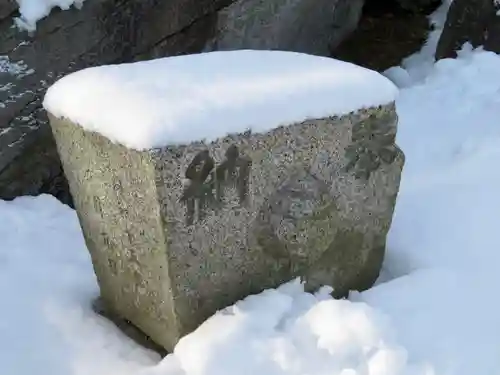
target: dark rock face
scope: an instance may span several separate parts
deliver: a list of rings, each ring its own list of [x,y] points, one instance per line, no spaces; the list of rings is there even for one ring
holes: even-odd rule
[[[421,9],[429,6],[436,2],[436,0],[396,0],[402,8],[407,10],[414,11],[419,10]]]
[[[498,53],[500,52],[500,16],[496,14],[500,6],[496,6],[494,0],[455,0],[451,5],[443,32],[440,38],[436,53],[436,59],[440,59],[450,57],[456,57],[456,51],[461,48],[465,42],[469,42],[475,47],[482,46],[486,49]]]
[[[8,16],[13,13],[17,7],[15,0],[3,0],[0,4],[0,20],[7,17]]]
[[[400,64],[403,59],[421,49],[427,38],[430,27],[428,17],[441,4],[440,0],[434,0],[426,6],[420,5],[411,10],[402,8],[398,0],[365,0],[360,21],[356,29],[335,48],[331,52],[332,57],[379,71],[383,71],[389,68]]]
[[[362,12],[364,0],[238,0],[226,8],[218,12],[216,33],[205,50],[226,50],[247,48],[254,49],[279,50],[293,51],[325,56],[345,38],[356,29]]]
[[[337,44],[356,27],[364,0],[315,1],[311,0],[268,0],[264,1],[242,0],[88,0],[81,10],[53,11],[48,17],[38,23],[36,32],[32,37],[11,27],[17,12],[16,0],[1,0],[0,5],[0,199],[10,199],[20,195],[37,194],[43,192],[54,194],[69,204],[71,200],[41,103],[46,90],[55,80],[71,72],[91,66],[134,61],[213,49],[253,48],[258,49],[280,49],[329,55],[328,44]],[[227,18],[230,14],[248,17],[245,27],[229,27],[235,19]],[[254,6],[263,6],[267,11],[255,19]],[[279,38],[269,39],[272,30],[279,30]],[[239,39],[242,30],[251,30],[247,38]],[[262,15],[267,25],[259,25]],[[266,43],[254,43],[254,37]],[[269,8],[269,2],[277,6]]]

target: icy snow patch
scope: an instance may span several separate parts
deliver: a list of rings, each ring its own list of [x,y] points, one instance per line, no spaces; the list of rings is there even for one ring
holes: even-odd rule
[[[16,77],[21,78],[28,75],[33,73],[35,71],[29,68],[22,60],[17,62],[12,62],[9,57],[10,56],[4,55],[0,55],[0,73],[5,73],[16,76]]]
[[[136,149],[146,149],[204,139],[210,141],[227,134],[248,131],[263,132],[279,126],[314,118],[321,118],[333,115],[342,115],[362,108],[388,104],[396,98],[398,90],[392,82],[378,73],[352,64],[328,58],[290,52],[241,50],[180,56],[134,63],[88,68],[62,78],[49,89],[44,100],[44,107],[55,116],[68,118],[89,130],[98,132],[114,141]]]
[[[4,55],[0,55],[0,78],[3,74],[7,74],[19,79],[34,73],[34,70],[28,67],[25,62],[21,60],[16,62],[10,60],[9,56]],[[6,83],[0,83],[0,93],[12,90],[16,85],[8,79]],[[0,101],[0,108],[5,108],[7,101]]]

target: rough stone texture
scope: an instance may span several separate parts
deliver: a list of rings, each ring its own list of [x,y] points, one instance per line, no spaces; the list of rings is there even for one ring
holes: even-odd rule
[[[214,29],[215,23],[214,12],[230,4],[231,0],[87,0],[81,10],[53,11],[48,17],[38,23],[36,33],[32,36],[11,27],[17,12],[17,2],[0,0],[0,198],[8,199],[18,195],[39,193],[42,186],[47,192],[63,195],[67,195],[64,178],[45,113],[41,109],[41,103],[46,89],[58,78],[68,73],[89,66],[123,62],[175,54],[201,51]],[[29,162],[30,177],[24,174],[28,167]]]
[[[460,49],[465,42],[470,42],[474,47],[483,46],[487,50],[500,53],[500,17],[496,13],[500,9],[500,5],[495,5],[495,0],[454,0],[450,7],[445,25],[439,41],[435,58],[440,59],[448,57],[456,57],[456,51]]]
[[[313,120],[278,128],[265,134],[233,134],[207,144],[199,142],[138,152],[113,143],[97,133],[89,132],[67,120],[51,118],[51,123],[104,300],[117,314],[132,322],[155,341],[170,351],[181,336],[193,330],[211,314],[245,296],[279,284],[297,276],[306,277],[308,289],[325,284],[334,286],[336,296],[343,296],[351,289],[361,290],[371,286],[377,277],[383,260],[386,235],[391,222],[404,156],[394,143],[398,119],[392,104],[343,116]]]
[[[360,18],[364,0],[239,0],[222,10],[218,12],[215,36],[204,50],[253,49],[281,50],[301,52],[319,55],[328,56],[331,50],[350,34],[356,27]]]

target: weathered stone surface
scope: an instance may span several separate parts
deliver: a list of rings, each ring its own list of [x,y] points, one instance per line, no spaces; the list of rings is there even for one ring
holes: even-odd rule
[[[211,314],[245,296],[279,284],[297,276],[305,276],[309,289],[324,284],[333,285],[336,295],[345,295],[349,289],[364,289],[372,285],[379,273],[384,253],[386,235],[391,222],[404,156],[394,143],[397,120],[394,104],[342,116],[306,121],[261,134],[250,133],[229,135],[210,143],[195,143],[138,152],[125,148],[66,120],[51,118],[51,123],[104,300],[119,315],[129,320],[169,351],[181,336],[193,330]]]
[[[445,25],[439,41],[436,53],[436,59],[440,59],[450,57],[456,57],[456,51],[460,49],[465,42],[470,42],[474,47],[483,46],[487,50],[500,53],[500,17],[496,14],[500,8],[500,4],[495,5],[495,0],[454,0],[450,7]]]
[[[41,183],[51,192],[68,193],[59,189],[61,166],[57,160],[53,141],[44,136],[50,133],[45,113],[41,109],[41,101],[47,88],[58,78],[73,71],[90,66],[122,62],[175,54],[200,51],[210,37],[215,25],[214,12],[230,4],[232,0],[175,0],[171,1],[157,0],[88,0],[81,10],[54,11],[46,18],[38,23],[36,32],[32,37],[12,27],[17,5],[15,1],[0,1],[0,198],[10,198],[14,195],[36,194]],[[34,178],[23,176],[23,164],[34,157],[32,150],[43,148],[48,152],[37,155],[37,160],[30,161]],[[10,181],[11,176],[19,176],[20,180]]]
[[[214,37],[204,50],[253,49],[280,50],[300,52],[319,55],[328,56],[331,49],[335,47],[355,29],[360,18],[364,0],[239,0],[218,12],[216,31]]]

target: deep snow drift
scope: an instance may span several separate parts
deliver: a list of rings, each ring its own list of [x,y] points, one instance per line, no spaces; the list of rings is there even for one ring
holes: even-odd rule
[[[301,292],[300,284],[292,283],[250,298],[215,315],[196,331],[181,341],[174,353],[156,365],[159,357],[132,344],[110,324],[89,311],[91,299],[97,295],[96,283],[74,212],[46,196],[18,199],[13,202],[0,202],[0,289],[3,299],[0,324],[0,362],[5,374],[28,375],[39,373],[57,375],[223,375],[227,374],[298,375],[306,374],[353,375],[450,375],[493,374],[500,368],[500,303],[495,297],[500,278],[497,266],[500,260],[497,216],[499,211],[500,163],[500,57],[492,53],[465,50],[458,59],[439,61],[422,82],[402,90],[396,103],[400,120],[398,140],[407,158],[393,226],[390,233],[383,282],[365,293],[353,293],[349,301],[335,301],[320,293],[315,297]]]

